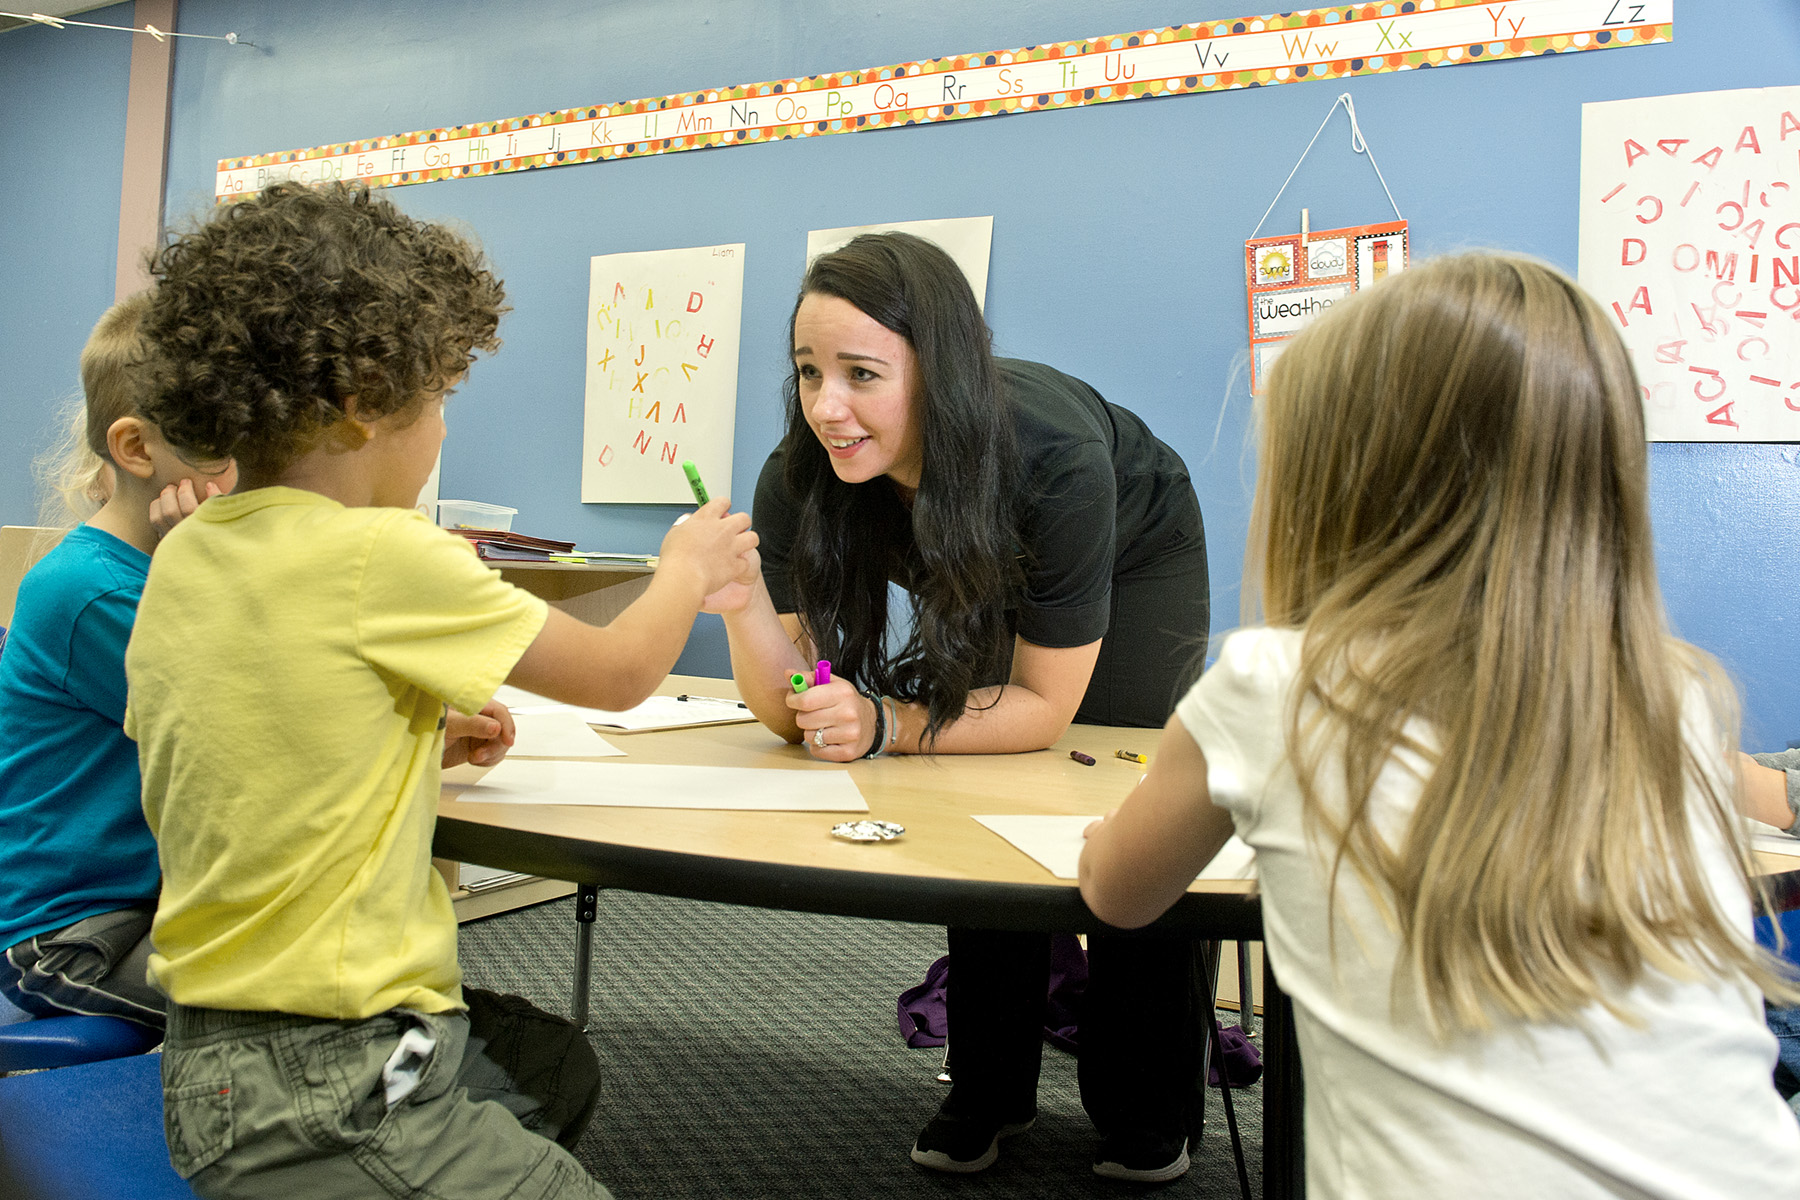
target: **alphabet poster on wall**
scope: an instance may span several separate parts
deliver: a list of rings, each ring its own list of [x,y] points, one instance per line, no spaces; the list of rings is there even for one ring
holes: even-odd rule
[[[585,503],[693,503],[680,463],[694,460],[713,497],[730,496],[745,246],[741,244],[615,254],[591,258],[581,501]]]
[[[1268,372],[1287,341],[1336,302],[1406,267],[1408,260],[1408,222],[1396,221],[1251,239],[1245,243],[1252,381],[1252,392],[1262,392]]]
[[[1648,437],[1654,441],[1800,441],[1800,86],[1654,97],[1583,105],[1579,279],[1602,304],[1629,345],[1644,393]]]
[[[1211,18],[1184,24],[1012,48],[978,50],[927,60],[831,71],[803,78],[697,87],[692,91],[366,138],[343,143],[218,160],[215,189],[219,202],[235,201],[278,182],[354,179],[379,188],[714,148],[727,148],[1166,97],[1431,69],[1664,44],[1674,39],[1672,0],[1361,0],[1270,14]]]

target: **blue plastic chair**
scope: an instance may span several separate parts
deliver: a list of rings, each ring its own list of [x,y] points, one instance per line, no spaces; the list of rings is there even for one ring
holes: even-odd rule
[[[172,1170],[164,1138],[159,1056],[143,1055],[0,1079],[0,1129],[4,1129],[4,1144],[0,1148],[0,1195],[22,1194],[40,1200],[194,1200],[194,1191]]]
[[[159,1032],[116,1017],[72,1015],[28,1020],[0,1026],[0,1074],[18,1071],[65,1067],[142,1054],[162,1040]]]

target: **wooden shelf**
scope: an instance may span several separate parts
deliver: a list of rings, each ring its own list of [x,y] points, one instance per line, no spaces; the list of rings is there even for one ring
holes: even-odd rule
[[[458,923],[464,922],[572,895],[576,890],[576,885],[565,881],[532,877],[527,877],[518,882],[473,892],[458,888],[450,894]]]

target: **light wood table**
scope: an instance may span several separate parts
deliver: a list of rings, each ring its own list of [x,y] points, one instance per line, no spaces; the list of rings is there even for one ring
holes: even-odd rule
[[[1076,725],[1050,750],[1015,755],[897,756],[840,766],[820,763],[753,723],[641,734],[606,733],[634,762],[850,772],[870,807],[869,818],[899,822],[907,833],[892,843],[857,844],[830,837],[829,828],[851,814],[500,805],[447,801],[440,806],[436,853],[580,884],[577,1008],[585,1010],[587,941],[600,887],[784,909],[985,928],[1084,932],[1103,927],[1084,906],[1074,882],[1061,880],[971,818],[974,814],[1100,814],[1118,805],[1143,770],[1112,755],[1118,749],[1152,752],[1157,731]],[[1264,1106],[1263,1195],[1271,1200],[1304,1195],[1300,1062],[1290,1008],[1264,958]],[[1210,940],[1256,941],[1261,939],[1260,905],[1247,882],[1199,881],[1151,930]],[[1800,857],[1758,854],[1776,911],[1800,908]],[[660,691],[736,697],[730,681],[672,676]],[[1069,759],[1071,748],[1096,758],[1091,768]],[[475,768],[457,768],[446,780],[478,778]]]
[[[866,817],[900,823],[907,832],[894,842],[852,843],[830,836],[831,826],[864,814],[491,804],[446,799],[440,806],[434,852],[440,856],[578,883],[575,1018],[585,1024],[589,948],[600,888],[612,888],[789,910],[994,929],[1085,932],[1103,928],[1081,901],[1075,882],[1060,879],[970,817],[977,814],[1100,814],[1115,808],[1140,778],[1143,768],[1113,756],[1116,749],[1152,752],[1158,731],[1076,725],[1049,750],[1014,755],[894,756],[842,765],[815,763],[801,747],[786,745],[757,722],[633,734],[602,731],[636,763],[749,767],[797,771],[848,771],[870,806]],[[1269,973],[1264,959],[1263,998],[1264,1114],[1263,1195],[1272,1199],[1303,1194],[1299,1063],[1290,1005]],[[1260,906],[1247,881],[1199,881],[1151,930],[1208,941],[1261,939]],[[659,692],[736,698],[730,681],[671,675]],[[478,778],[481,770],[466,766],[445,773],[446,783]],[[1071,760],[1072,748],[1093,756],[1093,767]]]

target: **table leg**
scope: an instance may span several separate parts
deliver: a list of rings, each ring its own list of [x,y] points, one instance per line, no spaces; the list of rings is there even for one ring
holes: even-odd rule
[[[1208,1080],[1214,1059],[1215,1045],[1208,1032],[1207,1014],[1213,1011],[1217,1001],[1217,985],[1221,954],[1221,942],[1208,940],[1194,943],[1194,965],[1197,975],[1193,984],[1194,997],[1202,1010],[1194,1015],[1199,1025],[1198,1038],[1201,1045],[1195,1091],[1193,1119],[1197,1138],[1204,1130],[1206,1115]]]
[[[1263,1024],[1262,1051],[1264,1070],[1263,1200],[1304,1200],[1305,1190],[1303,1110],[1303,1082],[1291,1000],[1282,992],[1274,975],[1265,946],[1263,962]]]
[[[1253,974],[1249,949],[1251,943],[1239,940],[1236,944],[1236,958],[1238,970],[1238,987],[1240,1018],[1240,1025],[1247,1037],[1255,1037]]]
[[[585,1034],[589,1028],[589,989],[593,926],[597,916],[598,886],[579,884],[576,901],[576,918],[577,922],[574,977],[571,1016],[573,1023]]]

